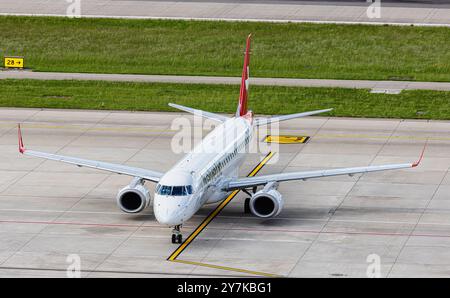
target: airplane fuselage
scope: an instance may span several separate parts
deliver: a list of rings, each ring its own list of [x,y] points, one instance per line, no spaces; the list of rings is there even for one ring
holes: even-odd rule
[[[188,153],[160,179],[155,192],[153,204],[155,216],[160,223],[172,226],[180,225],[188,220],[205,204],[218,202],[223,200],[231,193],[223,190],[224,183],[232,178],[238,177],[239,169],[245,159],[253,134],[252,117],[234,117],[220,124],[201,141],[192,151]]]

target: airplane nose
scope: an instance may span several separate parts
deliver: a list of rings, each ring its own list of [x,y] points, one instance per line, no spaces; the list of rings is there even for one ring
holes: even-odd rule
[[[173,226],[178,225],[183,223],[183,218],[184,206],[179,205],[175,202],[168,202],[164,200],[170,200],[170,198],[159,198],[158,201],[155,197],[154,212],[155,216],[158,222],[166,225]]]
[[[158,222],[162,224],[169,225],[176,225],[180,224],[178,220],[175,216],[173,216],[171,212],[169,212],[168,208],[163,208],[159,207],[155,209],[155,216]]]

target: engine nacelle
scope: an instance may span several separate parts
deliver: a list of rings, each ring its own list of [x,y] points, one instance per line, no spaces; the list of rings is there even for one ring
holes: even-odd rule
[[[249,204],[250,210],[253,215],[263,218],[267,218],[277,216],[281,211],[283,207],[284,203],[282,196],[276,189],[278,185],[274,183],[265,185],[267,186],[263,189],[255,193],[251,198]]]
[[[117,196],[117,204],[121,210],[127,213],[139,213],[149,205],[151,198],[149,191],[143,186],[143,182],[139,179],[135,179],[131,184],[127,186],[120,190]]]

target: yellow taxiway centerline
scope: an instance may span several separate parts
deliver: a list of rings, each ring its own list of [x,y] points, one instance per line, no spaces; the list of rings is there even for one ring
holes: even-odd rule
[[[42,128],[55,129],[59,129],[88,130],[89,132],[100,131],[121,131],[145,133],[152,133],[175,134],[180,130],[148,127],[131,127],[124,125],[123,127],[119,126],[92,126],[89,124],[84,125],[44,124],[31,124],[26,123],[26,128],[33,128],[37,129]],[[392,136],[388,134],[384,135],[368,134],[321,134],[319,133],[314,136],[315,139],[381,139],[379,140],[392,139],[418,141],[422,140],[439,141],[450,141],[450,137],[442,135],[442,136],[437,135],[433,136],[401,135],[394,135]],[[4,123],[0,123],[0,128],[15,128],[17,124]],[[204,131],[210,131],[210,129],[201,129]]]

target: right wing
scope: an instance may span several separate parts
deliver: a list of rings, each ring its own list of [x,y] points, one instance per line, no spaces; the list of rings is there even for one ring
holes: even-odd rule
[[[322,170],[309,171],[285,173],[257,176],[234,179],[228,182],[225,190],[229,191],[239,189],[254,187],[267,184],[271,182],[279,182],[297,180],[305,180],[313,178],[317,178],[341,175],[352,175],[360,173],[364,173],[389,170],[417,167],[420,163],[423,157],[425,149],[425,145],[422,153],[418,161],[413,163],[395,164],[372,166],[361,167],[345,168]]]
[[[154,182],[158,182],[163,175],[163,173],[158,172],[144,169],[117,164],[108,163],[106,162],[96,161],[54,154],[36,151],[28,150],[24,148],[21,131],[19,124],[18,128],[19,146],[19,152],[26,155],[62,162],[75,165],[79,167],[87,167],[105,171],[137,177],[150,181]]]
[[[230,118],[224,116],[209,112],[184,106],[172,103],[167,104],[174,108],[199,116],[213,120],[220,122],[224,122]]]

